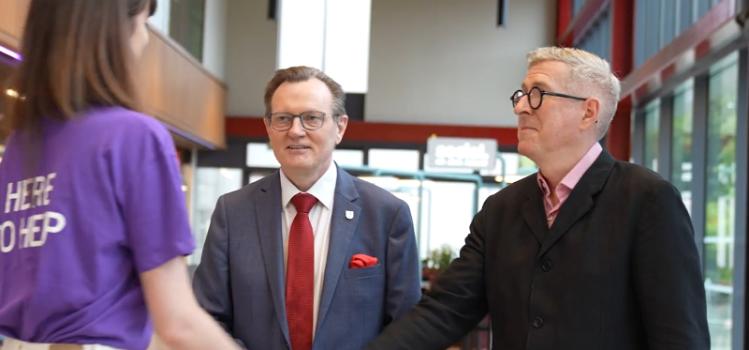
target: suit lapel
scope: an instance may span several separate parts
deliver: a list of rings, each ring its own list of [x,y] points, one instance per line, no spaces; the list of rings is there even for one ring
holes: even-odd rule
[[[538,187],[535,176],[533,178],[527,185],[529,187],[525,190],[529,194],[524,203],[522,212],[524,220],[531,230],[538,243],[542,244],[547,235],[548,229],[546,222],[545,210],[543,206],[543,198],[540,190]]]
[[[281,199],[280,175],[277,171],[269,181],[265,183],[261,190],[255,198],[255,213],[258,225],[257,230],[260,241],[262,254],[272,300],[279,324],[290,349],[289,334],[285,306],[285,292],[283,246],[281,219],[282,212]]]
[[[336,187],[331,220],[329,247],[325,270],[324,279],[319,305],[317,324],[317,330],[323,325],[339,280],[342,272],[347,266],[349,255],[349,246],[355,233],[361,213],[361,207],[355,203],[359,196],[354,184],[352,176],[338,168]],[[353,213],[353,217],[351,216],[348,212]]]
[[[614,159],[604,150],[597,159],[585,173],[573,190],[566,202],[563,204],[558,215],[550,229],[549,236],[544,240],[538,256],[545,254],[565,233],[569,232],[570,228],[594,207],[594,198],[603,188],[614,165]]]

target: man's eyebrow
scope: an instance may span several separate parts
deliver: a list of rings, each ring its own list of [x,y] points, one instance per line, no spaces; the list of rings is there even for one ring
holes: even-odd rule
[[[535,82],[525,83],[525,82],[521,85],[521,89],[523,89],[523,91],[527,91],[531,89],[532,88],[536,87],[542,90],[547,90],[549,85],[544,82],[538,81],[533,81]]]

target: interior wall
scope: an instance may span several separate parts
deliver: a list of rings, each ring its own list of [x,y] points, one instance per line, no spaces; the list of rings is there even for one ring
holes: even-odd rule
[[[543,0],[507,1],[506,25],[497,27],[497,0],[460,1],[456,0],[377,0],[372,2],[372,17],[369,82],[365,105],[365,120],[371,121],[498,126],[513,126],[517,124],[509,100],[510,94],[518,88],[525,72],[525,54],[532,49],[554,43],[556,2]]]
[[[264,114],[263,95],[266,82],[271,78],[276,66],[276,47],[277,29],[276,22],[268,17],[268,0],[226,0],[227,4],[225,72],[225,82],[228,86],[227,115],[259,116]]]
[[[227,0],[207,0],[205,4],[204,41],[202,64],[210,72],[221,80],[225,80],[225,64],[227,13]]]
[[[170,10],[171,0],[157,0],[157,5],[156,12],[150,17],[148,21],[150,25],[154,28],[158,30],[163,34],[169,36],[169,28]]]

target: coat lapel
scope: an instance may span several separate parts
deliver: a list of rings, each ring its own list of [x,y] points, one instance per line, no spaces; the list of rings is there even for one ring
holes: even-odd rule
[[[281,221],[282,210],[281,205],[281,197],[280,176],[277,171],[264,185],[254,198],[258,227],[256,228],[260,241],[262,254],[272,300],[278,321],[289,348],[290,344],[285,305],[285,292],[283,248],[283,243]]]
[[[343,271],[347,267],[349,255],[349,246],[355,233],[361,213],[361,208],[356,202],[359,196],[354,184],[352,176],[338,168],[336,187],[332,213],[328,254],[325,270],[324,279],[319,305],[317,324],[317,330],[324,324],[327,313],[330,307],[335,290]],[[353,213],[353,217],[349,214],[347,212]]]
[[[526,185],[530,188],[526,190],[529,194],[525,200],[522,211],[524,220],[531,230],[538,243],[542,244],[547,234],[548,230],[544,207],[543,206],[543,200],[541,192],[537,185],[536,178],[534,175],[532,180]]]
[[[548,237],[544,240],[537,256],[541,256],[547,252],[565,233],[569,232],[570,228],[594,207],[594,198],[603,188],[614,165],[614,159],[604,150],[597,159],[585,173],[573,190],[570,196],[560,209],[560,211],[550,230]]]

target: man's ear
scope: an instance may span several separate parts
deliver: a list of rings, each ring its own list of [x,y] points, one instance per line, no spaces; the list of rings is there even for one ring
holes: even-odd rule
[[[338,117],[336,121],[337,127],[338,128],[336,144],[339,144],[342,140],[342,139],[347,127],[349,118],[348,115],[344,114]]]
[[[266,129],[267,134],[268,132],[269,134],[271,130],[270,127],[270,121],[268,117],[263,117],[262,119]]]
[[[596,97],[590,97],[584,101],[584,109],[585,107],[583,118],[581,122],[580,129],[587,129],[591,127],[595,128],[599,122],[600,112],[600,108],[601,104],[599,99]]]

